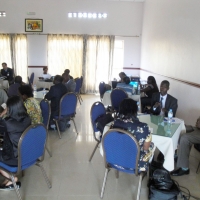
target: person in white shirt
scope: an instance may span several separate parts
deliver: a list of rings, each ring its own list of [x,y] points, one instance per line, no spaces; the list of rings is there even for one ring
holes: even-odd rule
[[[48,67],[46,66],[44,67],[43,68],[43,74],[42,75],[43,79],[50,79],[51,77],[50,73],[49,75],[48,72]]]

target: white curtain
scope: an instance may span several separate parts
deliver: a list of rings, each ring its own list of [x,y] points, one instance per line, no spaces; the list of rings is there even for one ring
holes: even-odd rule
[[[74,78],[82,76],[83,51],[83,36],[75,35],[62,35],[58,34],[60,35],[48,35],[48,63],[49,73],[52,75],[62,75],[65,69],[69,69],[70,71],[70,75],[74,77]]]
[[[12,62],[14,70],[15,77],[16,76],[18,75],[21,76],[23,81],[26,82],[27,82],[28,70],[28,61],[27,56],[28,58],[27,51],[27,35],[23,34],[18,34],[14,35],[11,35],[12,46],[11,47],[12,58]]]
[[[85,52],[84,76],[84,91],[87,93],[94,93],[99,91],[98,87],[100,82],[103,81],[106,83],[108,83],[110,79],[112,68],[112,63],[114,44],[114,36],[88,36],[86,41],[85,44],[86,45]]]
[[[7,66],[11,68],[12,68],[11,55],[10,42],[10,38],[9,34],[0,34],[0,67],[1,69],[1,65],[3,62],[7,63]]]

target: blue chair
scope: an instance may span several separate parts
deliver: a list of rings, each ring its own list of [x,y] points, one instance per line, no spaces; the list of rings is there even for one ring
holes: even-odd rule
[[[43,99],[40,103],[40,107],[42,112],[43,123],[47,129],[48,130],[50,118],[51,112],[51,110],[49,102],[47,99]],[[50,157],[52,157],[52,155],[48,148],[47,147],[46,145],[46,149]],[[48,140],[48,135],[47,138]]]
[[[117,170],[117,176],[119,171],[127,173],[134,174],[137,176],[139,175],[139,182],[137,194],[137,200],[139,200],[142,178],[143,178],[145,174],[144,172],[138,173],[138,162],[140,155],[140,148],[136,139],[133,135],[128,132],[124,130],[118,129],[111,129],[105,133],[102,139],[102,144],[104,156],[105,165],[106,169],[102,188],[101,193],[101,198],[103,198],[104,191],[107,177],[108,173],[111,170],[109,169],[113,169]]]
[[[7,92],[8,96],[11,97],[17,95],[18,97],[19,93],[18,95],[18,89],[20,86],[20,84],[19,83],[15,83],[11,85],[10,85]]]
[[[90,117],[93,131],[93,135],[95,140],[97,143],[90,157],[89,162],[91,161],[96,150],[101,141],[101,137],[99,138],[96,137],[96,132],[98,132],[99,131],[96,126],[96,123],[95,123],[98,117],[104,114],[106,114],[106,111],[104,105],[100,102],[95,102],[92,106],[90,112]]]
[[[81,106],[81,101],[83,101],[81,97],[80,92],[82,84],[81,79],[80,78],[76,78],[75,80],[76,84],[75,93],[77,96],[80,104]]]
[[[105,87],[105,82],[100,82],[99,85],[99,87],[100,99],[102,103],[103,96],[106,90]]]
[[[58,121],[63,119],[64,118],[68,118],[73,121],[74,125],[77,135],[78,137],[78,133],[76,125],[74,120],[76,112],[77,101],[77,97],[75,93],[68,93],[64,95],[63,95],[60,101],[59,116],[57,116],[54,118],[60,139],[61,139],[61,136],[58,124]]]
[[[34,81],[34,73],[31,73],[30,79],[28,76],[29,85],[32,86]]]
[[[42,165],[41,164],[44,158],[44,154],[47,136],[47,131],[45,126],[41,124],[37,124],[39,125],[32,125],[30,126],[25,130],[20,138],[18,145],[18,165],[16,166],[10,166],[0,162],[0,168],[10,174],[10,180],[11,180],[13,184],[19,200],[22,200],[22,198],[19,191],[14,178],[16,175],[20,174],[21,171],[26,169],[32,166],[32,165],[36,165],[40,167],[46,182],[49,188],[51,188],[52,187],[50,182]]]
[[[123,100],[126,98],[128,98],[128,94],[123,90],[119,88],[117,88],[113,90],[112,91],[110,96],[112,108],[114,112],[118,112],[120,104],[122,101]]]

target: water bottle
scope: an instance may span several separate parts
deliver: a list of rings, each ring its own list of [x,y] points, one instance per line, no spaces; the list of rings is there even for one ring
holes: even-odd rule
[[[136,94],[135,93],[135,88],[133,86],[132,91],[132,95]]]
[[[138,111],[140,111],[140,104],[138,100],[137,104],[138,108]]]
[[[34,92],[37,92],[37,86],[35,84],[33,87]]]
[[[44,87],[43,89],[43,96],[47,95],[46,94],[46,91]]]
[[[138,86],[138,90],[137,94],[140,94],[140,83]]]
[[[169,109],[168,116],[168,123],[171,123],[172,122],[173,114],[172,109]]]

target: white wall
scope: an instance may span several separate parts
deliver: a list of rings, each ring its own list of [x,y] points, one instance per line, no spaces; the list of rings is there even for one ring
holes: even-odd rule
[[[25,33],[25,18],[36,18],[43,19],[44,25],[43,33],[54,33],[77,34],[91,34],[126,35],[140,35],[142,28],[143,3],[133,2],[112,1],[100,0],[56,0],[35,0],[34,2],[31,0],[10,0],[6,1],[4,0],[0,0],[1,11],[6,11],[6,18],[0,18],[0,33]],[[79,12],[105,12],[109,15],[107,19],[76,19],[68,18],[67,13],[72,11]],[[27,12],[36,12],[36,15],[27,15]]]
[[[200,50],[200,6],[200,1],[196,0],[146,0],[144,8],[144,15],[142,36],[141,59],[141,68],[148,71],[152,72],[154,73],[148,73],[144,71],[141,71],[142,78],[146,78],[150,74],[154,75],[159,83],[164,79],[168,79],[171,84],[171,90],[168,92],[178,99],[179,106],[177,116],[183,118],[186,122],[195,125],[196,119],[200,114],[199,100],[200,96],[199,89],[171,79],[165,76],[172,77],[189,82],[193,82],[200,85],[199,73],[200,75],[200,66],[199,68],[200,58],[199,54]]]
[[[57,0],[59,1],[51,0],[35,0],[34,2],[31,0],[8,0],[10,1],[0,0],[1,10],[6,12],[6,18],[0,18],[0,33],[25,33],[25,18],[36,18],[43,19],[43,34],[53,33],[56,34],[79,34],[112,35],[123,36],[119,37],[125,40],[124,67],[138,68],[140,64],[140,57],[141,37],[143,13],[143,7],[144,3],[135,2],[96,0]],[[28,66],[40,66],[47,65],[46,44],[46,35],[35,34],[37,35],[28,35]],[[109,15],[107,19],[69,19],[67,16],[67,12],[76,12],[80,11],[91,12],[105,12]],[[33,71],[39,75],[41,69],[33,68],[28,70],[29,75]],[[35,12],[37,15],[27,15],[27,12]],[[130,74],[134,74],[136,70],[131,70]],[[140,36],[138,37],[131,37],[133,36]]]

